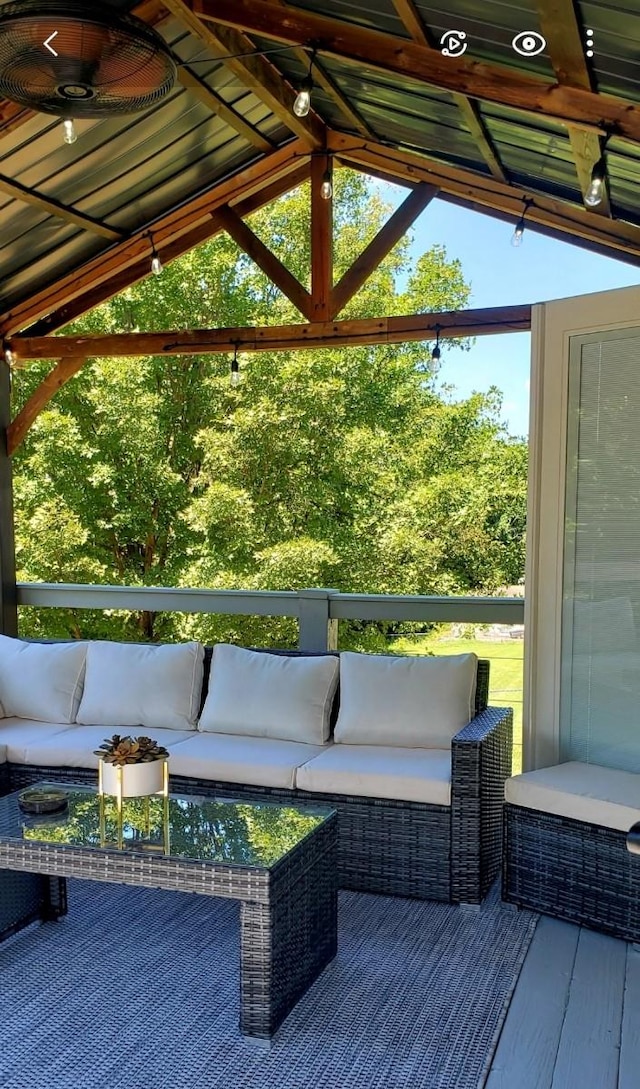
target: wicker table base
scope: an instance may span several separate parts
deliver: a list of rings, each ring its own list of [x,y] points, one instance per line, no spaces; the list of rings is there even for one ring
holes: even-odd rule
[[[5,836],[0,824],[0,940],[38,918],[53,919],[66,912],[66,877],[166,889],[234,899],[241,901],[240,952],[240,1030],[246,1036],[268,1041],[299,999],[337,953],[337,818],[334,812],[271,867],[220,863],[199,862],[161,855],[144,855],[124,850],[82,848]],[[2,801],[10,805],[15,796],[11,795]]]

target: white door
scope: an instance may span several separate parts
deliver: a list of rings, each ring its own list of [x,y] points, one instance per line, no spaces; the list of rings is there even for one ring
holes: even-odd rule
[[[529,506],[525,622],[526,626],[523,766],[525,770],[567,760],[577,760],[640,771],[640,288],[635,287],[537,305],[533,317]]]

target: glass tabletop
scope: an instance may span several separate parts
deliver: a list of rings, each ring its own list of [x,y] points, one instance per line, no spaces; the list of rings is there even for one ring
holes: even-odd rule
[[[63,812],[44,816],[30,816],[21,810],[18,799],[22,791],[0,798],[0,839],[100,850],[122,849],[128,853],[155,851],[164,857],[271,868],[334,813],[330,808],[284,806],[270,802],[253,803],[242,800],[222,800],[198,796],[172,794],[166,799],[161,795],[124,799],[120,819],[115,796],[99,796],[94,787],[47,782],[34,784],[34,788],[55,787],[67,794],[68,806]]]

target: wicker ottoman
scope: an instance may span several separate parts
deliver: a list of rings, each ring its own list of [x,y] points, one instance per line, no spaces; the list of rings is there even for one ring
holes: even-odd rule
[[[512,777],[505,786],[503,857],[503,899],[519,906],[590,927],[623,939],[640,941],[640,858],[629,853],[626,846],[626,832],[640,817],[640,775],[619,770],[574,762],[570,762]]]

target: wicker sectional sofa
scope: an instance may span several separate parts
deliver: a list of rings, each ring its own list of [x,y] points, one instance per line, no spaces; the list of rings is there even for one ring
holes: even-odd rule
[[[640,774],[576,761],[571,761],[512,777],[505,783],[503,890],[503,899],[519,906],[590,927],[626,940],[640,942],[640,858],[627,850],[627,832],[640,818]]]
[[[497,873],[501,862],[503,790],[511,765],[512,710],[487,707],[489,664],[472,656],[429,658],[253,650],[230,647],[203,648],[197,643],[148,647],[121,643],[29,643],[0,636],[0,793],[42,780],[96,782],[97,759],[92,751],[110,733],[147,733],[169,749],[172,791],[328,805],[339,813],[339,878],[342,888],[451,902],[480,903]],[[435,732],[423,737],[424,723],[433,719]]]

